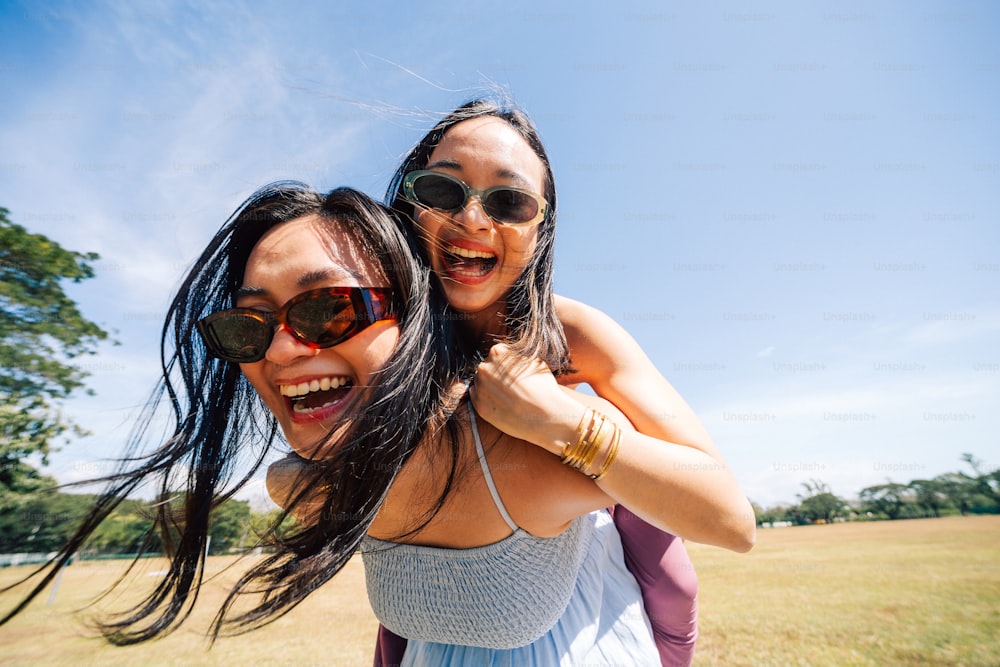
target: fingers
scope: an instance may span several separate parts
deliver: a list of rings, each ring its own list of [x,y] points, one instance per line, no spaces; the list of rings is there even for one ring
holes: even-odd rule
[[[514,351],[506,343],[496,343],[491,348],[486,359],[479,365],[478,370],[489,369],[485,372],[497,377],[514,377],[531,373],[550,372],[548,365],[538,358],[524,356]]]

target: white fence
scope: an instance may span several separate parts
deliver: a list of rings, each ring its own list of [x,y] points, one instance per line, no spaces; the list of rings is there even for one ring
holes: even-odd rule
[[[43,563],[47,561],[55,555],[55,553],[16,553],[14,554],[0,554],[0,568],[12,566],[35,564]]]

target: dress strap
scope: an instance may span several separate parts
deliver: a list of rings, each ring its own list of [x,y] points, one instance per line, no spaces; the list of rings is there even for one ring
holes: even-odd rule
[[[490,493],[499,512],[509,527],[515,532],[520,529],[509,514],[500,497],[491,473],[489,467],[481,441],[479,433],[474,410],[470,400],[467,405],[470,418],[471,428],[475,443],[480,464]]]

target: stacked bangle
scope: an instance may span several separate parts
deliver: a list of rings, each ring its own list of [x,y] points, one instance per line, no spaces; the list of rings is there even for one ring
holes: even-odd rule
[[[562,462],[595,480],[599,480],[607,473],[618,454],[621,437],[621,430],[615,422],[593,408],[587,408],[577,427],[577,439],[575,443],[566,442],[563,448]],[[601,464],[597,472],[593,472],[600,453],[604,454]]]

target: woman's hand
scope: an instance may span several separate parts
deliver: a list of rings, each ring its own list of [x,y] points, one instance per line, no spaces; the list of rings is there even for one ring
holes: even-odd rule
[[[567,390],[560,387],[548,366],[540,360],[521,356],[511,350],[506,344],[498,343],[492,347],[486,359],[479,365],[474,383],[470,388],[470,396],[477,413],[502,432],[538,445],[555,454],[562,454],[562,443],[575,438],[576,428],[586,408],[567,394]]]
[[[577,429],[589,403],[616,422],[622,430],[619,453],[607,474],[597,484],[587,479],[587,484],[600,488],[608,501],[621,503],[653,525],[685,538],[738,551],[750,550],[755,538],[755,521],[752,509],[728,467],[703,449],[645,435],[634,430],[628,419],[609,402],[561,387],[543,362],[514,354],[507,345],[497,344],[479,367],[470,395],[477,412],[492,425],[511,436],[531,442],[561,457],[565,442],[574,442],[578,437]]]

